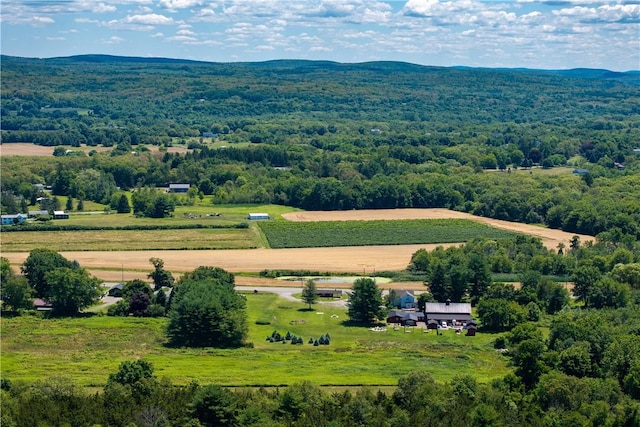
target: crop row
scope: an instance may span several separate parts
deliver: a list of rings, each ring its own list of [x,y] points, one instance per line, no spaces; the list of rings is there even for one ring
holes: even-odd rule
[[[499,239],[512,237],[515,233],[490,227],[470,220],[452,219],[438,219],[434,220],[356,221],[298,222],[282,222],[270,221],[260,222],[259,226],[263,232],[271,248],[331,247],[336,246],[400,245],[407,244],[427,244],[464,242],[480,237]]]
[[[65,225],[51,224],[31,224],[6,227],[2,227],[2,232],[22,232],[35,231],[39,232],[50,231],[113,231],[117,230],[124,231],[174,230],[201,229],[246,229],[250,226],[245,222],[233,224],[159,224],[112,226],[106,225],[105,226],[72,224]]]

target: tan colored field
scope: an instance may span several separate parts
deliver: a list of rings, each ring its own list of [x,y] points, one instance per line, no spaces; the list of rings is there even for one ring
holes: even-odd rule
[[[40,157],[53,155],[53,151],[55,147],[51,147],[41,146],[30,143],[5,143],[0,145],[0,156],[36,156]],[[83,146],[77,148],[69,147],[73,150],[79,150],[87,152],[94,150],[98,152],[103,152],[110,151],[111,147],[101,147],[103,146],[92,147],[83,145]],[[184,153],[188,151],[188,149],[184,147],[169,147],[166,151],[173,153]],[[153,146],[148,148],[153,152],[158,151],[159,147]]]
[[[106,269],[120,272],[122,268],[126,271],[149,271],[152,267],[148,260],[153,256],[163,259],[168,270],[174,272],[187,272],[199,266],[217,266],[232,272],[258,272],[265,269],[304,269],[320,271],[365,273],[370,274],[374,271],[391,270],[402,270],[408,265],[412,254],[421,248],[432,249],[439,245],[402,245],[400,246],[381,246],[359,247],[280,249],[216,250],[186,251],[159,251],[61,252],[67,259],[76,260],[84,267],[91,269]],[[29,253],[2,253],[14,265],[22,264]]]
[[[107,276],[119,281],[123,269],[126,273],[125,279],[129,280],[141,272],[150,271],[149,259],[154,256],[163,259],[168,270],[177,273],[189,271],[199,266],[217,266],[232,272],[258,272],[265,269],[289,269],[372,274],[376,271],[395,271],[405,269],[410,261],[411,255],[421,248],[430,250],[438,246],[450,246],[456,244],[444,244],[419,245],[320,248],[278,249],[199,250],[189,251],[121,251],[61,252],[66,258],[78,261],[82,266],[94,271],[94,275],[108,281]],[[542,238],[547,247],[555,249],[560,241],[567,245],[574,234],[540,227],[478,217],[468,214],[441,209],[400,209],[396,210],[378,210],[315,212],[297,212],[282,215],[287,219],[294,221],[429,219],[463,218],[481,222],[491,226],[533,235]],[[23,263],[29,253],[2,253],[13,265],[17,266]],[[590,236],[579,235],[582,242],[594,239]]]

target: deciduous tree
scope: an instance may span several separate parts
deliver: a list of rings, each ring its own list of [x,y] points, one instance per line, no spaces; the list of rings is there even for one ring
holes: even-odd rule
[[[68,268],[72,268],[72,262],[68,260],[58,253],[53,250],[42,248],[32,250],[22,266],[22,272],[27,279],[29,284],[35,291],[35,296],[40,298],[47,297],[49,293],[50,285],[45,275],[57,268],[63,267]]]
[[[185,281],[181,280],[179,285],[174,290],[169,315],[170,320],[167,329],[169,340],[172,345],[192,347],[237,347],[243,345],[247,335],[248,329],[246,318],[246,303],[245,298],[235,292],[232,285],[222,282],[218,279],[198,280]]]
[[[49,288],[44,297],[52,304],[54,313],[60,315],[72,315],[96,302],[101,295],[100,280],[92,276],[84,269],[73,269],[64,267],[54,269],[45,275]]]

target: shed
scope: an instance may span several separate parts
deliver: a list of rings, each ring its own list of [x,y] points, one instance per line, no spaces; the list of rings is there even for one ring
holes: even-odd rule
[[[252,220],[269,220],[270,218],[269,214],[265,213],[249,213],[247,217],[247,219]]]
[[[471,322],[465,326],[466,331],[467,329],[466,336],[475,336],[477,329],[475,322]]]
[[[49,216],[49,212],[46,210],[31,210],[29,211],[28,212],[28,216],[32,218],[33,218],[41,216]]]
[[[342,296],[342,290],[332,289],[317,289],[315,294],[319,297],[334,298],[341,298]]]
[[[53,309],[53,305],[47,301],[44,300],[39,298],[35,298],[33,303],[35,310],[40,311],[50,311]]]
[[[69,214],[64,212],[65,211],[54,211],[53,214],[53,219],[69,219]]]
[[[169,186],[169,192],[176,193],[187,193],[190,188],[190,184],[186,183],[170,183]]]
[[[115,297],[122,297],[122,294],[124,286],[122,283],[118,283],[110,288],[107,293],[108,296]]]

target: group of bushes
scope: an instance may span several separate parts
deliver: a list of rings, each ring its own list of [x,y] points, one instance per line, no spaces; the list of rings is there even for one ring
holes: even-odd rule
[[[289,341],[293,345],[300,345],[304,344],[303,338],[292,334],[288,330],[286,335],[281,335],[278,331],[274,330],[271,335],[266,337],[266,341],[271,343],[275,343],[280,342],[284,344]],[[325,334],[316,339],[312,338],[308,339],[308,343],[315,346],[324,345],[329,345],[331,340],[329,333]]]

